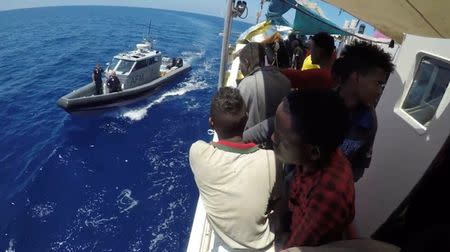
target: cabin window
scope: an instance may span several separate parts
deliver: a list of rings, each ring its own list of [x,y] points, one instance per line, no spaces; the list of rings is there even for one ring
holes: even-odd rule
[[[120,63],[116,69],[117,72],[121,72],[122,74],[125,73],[129,72],[133,66],[135,62],[133,61],[125,60],[121,60]]]
[[[145,60],[140,60],[142,61],[138,61],[135,66],[134,71],[136,71],[143,68],[147,66],[147,61]]]
[[[402,105],[402,109],[420,123],[426,127],[433,118],[450,82],[450,65],[436,59],[429,57],[423,57],[421,60],[416,72],[410,89]]]
[[[117,65],[119,62],[119,60],[115,58],[114,57],[111,63],[108,68],[108,70],[114,70]]]
[[[152,58],[147,59],[148,65],[151,65],[155,63],[156,61],[154,57]]]

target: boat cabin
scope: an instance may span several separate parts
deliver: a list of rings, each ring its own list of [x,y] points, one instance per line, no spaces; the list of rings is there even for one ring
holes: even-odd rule
[[[127,89],[139,86],[150,82],[161,76],[160,75],[160,69],[162,60],[161,51],[153,50],[151,43],[145,40],[144,43],[137,44],[135,50],[129,52],[121,53],[115,56],[105,72],[107,76],[113,71],[115,71],[123,86],[122,89]]]

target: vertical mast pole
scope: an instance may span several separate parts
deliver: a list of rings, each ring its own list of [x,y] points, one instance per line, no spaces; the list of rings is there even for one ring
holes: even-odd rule
[[[224,21],[223,39],[222,42],[221,58],[220,67],[219,77],[218,88],[220,88],[221,87],[224,81],[225,74],[227,62],[228,62],[228,53],[229,37],[231,32],[232,16],[232,9],[234,0],[227,0],[227,4],[226,15]]]

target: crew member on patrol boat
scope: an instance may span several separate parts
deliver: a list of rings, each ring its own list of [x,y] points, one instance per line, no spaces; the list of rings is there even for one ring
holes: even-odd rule
[[[99,95],[103,93],[102,80],[102,76],[103,70],[98,63],[96,66],[93,71],[92,75],[92,79],[95,84],[95,95]]]
[[[114,70],[109,77],[107,81],[107,86],[109,90],[110,93],[117,92],[121,91],[121,84],[119,79],[116,75],[116,73]]]

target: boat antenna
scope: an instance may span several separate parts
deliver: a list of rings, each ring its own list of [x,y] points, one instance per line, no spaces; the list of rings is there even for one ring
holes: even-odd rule
[[[150,38],[151,24],[151,20],[149,20],[148,28],[147,33],[146,39],[145,37],[144,39],[150,42]]]
[[[233,18],[238,17],[245,19],[248,15],[248,10],[246,1],[242,1],[240,0],[235,3],[235,0],[227,0],[226,7],[227,7],[224,22],[223,38],[222,43],[221,58],[219,74],[219,78],[218,89],[224,84],[226,67],[228,60],[229,38],[231,33],[232,21]]]
[[[256,24],[260,23],[259,22],[259,19],[262,13],[264,5],[265,0],[260,0],[260,9],[261,10],[257,11],[256,16]]]

